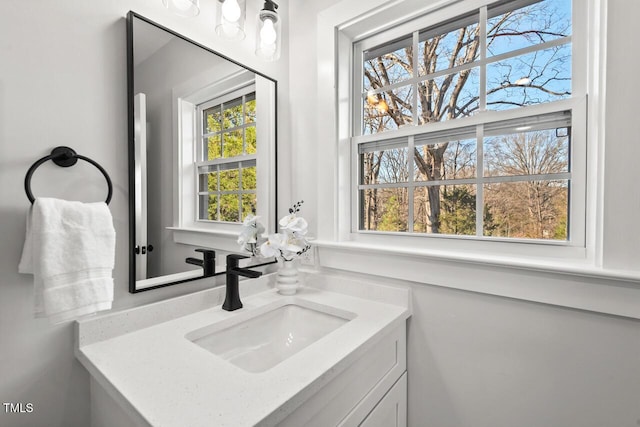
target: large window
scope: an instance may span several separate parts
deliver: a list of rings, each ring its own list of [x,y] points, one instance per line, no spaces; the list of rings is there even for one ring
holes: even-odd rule
[[[209,101],[198,106],[198,116],[201,121],[197,158],[198,220],[205,221],[240,222],[249,214],[255,214],[257,205],[257,186],[256,163],[257,142],[256,133],[256,101],[254,88],[250,88],[226,97],[224,101],[217,99]]]
[[[355,43],[354,94],[356,101],[353,109],[354,175],[354,231],[469,236],[480,238],[509,238],[567,242],[573,238],[571,226],[584,220],[584,194],[576,190],[584,185],[585,115],[584,90],[572,67],[576,60],[572,47],[572,0],[512,0],[492,3],[434,24],[424,17]]]

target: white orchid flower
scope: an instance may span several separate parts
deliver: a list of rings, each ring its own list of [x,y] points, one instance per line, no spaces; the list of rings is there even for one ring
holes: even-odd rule
[[[284,256],[288,257],[292,257],[297,255],[298,253],[302,251],[302,247],[298,243],[297,239],[285,235],[285,241],[284,245],[281,250],[282,250]]]
[[[282,218],[279,222],[279,224],[282,230],[286,231],[299,236],[303,236],[307,233],[308,223],[304,218],[296,216],[295,214],[290,214]]]
[[[273,234],[268,236],[267,240],[260,246],[260,252],[263,257],[276,257],[281,255],[281,248],[283,244],[283,240],[281,234]]]
[[[251,252],[256,256],[255,247],[264,241],[262,235],[265,230],[264,226],[260,223],[258,221],[261,217],[249,214],[245,217],[241,231],[237,240],[242,249]]]
[[[298,254],[303,249],[297,244],[297,241],[282,233],[277,233],[269,236],[267,240],[260,247],[260,252],[263,257],[282,257],[285,259],[291,258]]]
[[[257,243],[257,238],[256,234],[255,229],[251,228],[247,228],[242,230],[237,240],[237,243],[242,246],[243,246],[249,243]]]
[[[243,226],[248,227],[256,227],[256,223],[257,225],[260,218],[260,216],[256,216],[251,214],[248,214],[245,218],[243,222]]]
[[[261,256],[266,257],[275,257],[289,262],[310,248],[305,236],[307,234],[308,224],[305,219],[296,215],[304,201],[300,201],[293,205],[289,210],[289,214],[280,219],[279,224],[281,232],[269,235],[266,240],[258,233],[257,242]],[[254,217],[249,217],[245,219],[245,224],[253,223]],[[261,232],[265,232],[263,227]]]

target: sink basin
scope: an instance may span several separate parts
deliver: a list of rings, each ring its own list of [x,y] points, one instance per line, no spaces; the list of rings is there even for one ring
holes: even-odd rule
[[[273,367],[317,341],[355,317],[352,313],[327,308],[303,306],[297,302],[276,307],[228,327],[212,331],[216,325],[210,325],[187,334],[186,338],[210,352],[244,370],[253,373],[263,372]]]

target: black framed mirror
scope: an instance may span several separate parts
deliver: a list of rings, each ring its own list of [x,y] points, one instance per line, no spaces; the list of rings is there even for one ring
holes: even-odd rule
[[[129,291],[134,293],[196,280],[205,277],[203,267],[185,262],[187,258],[204,257],[193,250],[219,247],[217,239],[235,240],[243,219],[249,214],[261,215],[263,224],[275,226],[276,196],[277,81],[133,12],[127,14],[129,204]]]

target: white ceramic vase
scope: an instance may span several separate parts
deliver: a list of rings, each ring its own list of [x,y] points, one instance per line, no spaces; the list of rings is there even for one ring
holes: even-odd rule
[[[283,295],[294,295],[299,287],[299,280],[297,267],[293,261],[282,260],[280,263],[280,267],[277,274],[276,287],[279,293]]]

